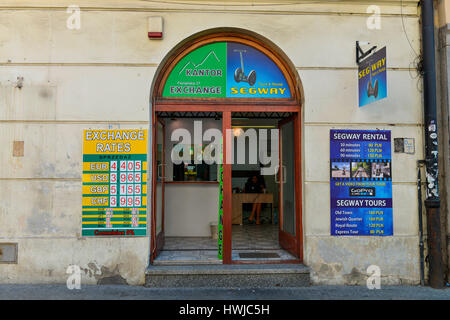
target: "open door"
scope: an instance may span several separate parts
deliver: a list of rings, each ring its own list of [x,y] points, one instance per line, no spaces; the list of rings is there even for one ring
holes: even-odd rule
[[[155,138],[156,144],[154,148],[154,157],[153,170],[156,174],[153,177],[153,189],[155,193],[155,200],[153,206],[153,211],[152,232],[153,236],[152,243],[151,263],[157,257],[164,246],[164,208],[165,200],[164,196],[165,182],[165,125],[162,119],[156,119]]]
[[[279,165],[277,181],[279,184],[279,242],[281,247],[296,257],[300,259],[299,227],[299,212],[300,200],[298,195],[299,186],[297,177],[299,177],[299,144],[297,143],[298,135],[298,115],[297,113],[292,116],[279,122]]]

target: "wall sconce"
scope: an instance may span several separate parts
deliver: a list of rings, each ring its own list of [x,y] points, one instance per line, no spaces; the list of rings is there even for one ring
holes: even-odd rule
[[[237,137],[241,136],[244,132],[242,128],[238,127],[234,127],[233,130],[233,134],[236,138]]]

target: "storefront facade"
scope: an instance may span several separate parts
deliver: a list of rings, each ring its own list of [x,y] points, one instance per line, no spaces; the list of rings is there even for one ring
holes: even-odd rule
[[[417,161],[424,158],[422,93],[414,65],[421,47],[420,14],[416,1],[382,1],[366,4],[349,1],[291,4],[287,2],[222,5],[214,1],[206,3],[81,1],[78,9],[68,9],[71,3],[50,4],[45,2],[12,1],[0,8],[1,74],[0,126],[2,146],[0,181],[0,243],[17,244],[17,261],[0,265],[0,283],[66,283],[69,265],[80,266],[83,284],[117,283],[144,284],[146,269],[153,265],[164,248],[165,237],[203,237],[208,223],[219,215],[221,198],[223,213],[219,228],[223,232],[220,264],[237,264],[232,243],[234,182],[242,172],[234,175],[232,165],[226,162],[221,167],[223,177],[220,184],[219,175],[197,184],[176,180],[176,167],[169,164],[172,129],[200,119],[204,127],[222,131],[225,159],[231,147],[225,133],[246,124],[240,121],[259,117],[258,128],[269,126],[280,130],[280,145],[291,143],[289,147],[279,148],[279,166],[289,155],[293,158],[276,182],[291,180],[292,191],[275,184],[273,195],[281,203],[287,193],[292,194],[292,215],[283,215],[286,210],[280,204],[271,219],[279,221],[278,240],[281,248],[293,256],[280,263],[296,263],[308,266],[313,284],[366,284],[368,266],[376,265],[380,271],[382,284],[420,284],[419,215],[417,184]],[[88,235],[85,225],[83,175],[86,150],[83,146],[84,130],[132,130],[147,130],[145,188],[144,233],[128,236],[110,234]],[[385,226],[352,235],[338,232],[334,201],[339,198],[334,187],[333,163],[346,162],[332,154],[333,133],[382,134],[379,148],[388,148],[386,157],[377,162],[390,170],[388,175],[376,179],[389,188],[386,224],[392,226],[380,235]],[[358,103],[358,66],[355,60],[356,41],[368,41],[380,49],[386,46],[387,97],[360,107]],[[217,61],[228,61],[228,66],[204,69],[210,77],[228,76],[248,89],[217,82],[208,86],[208,97],[203,97],[174,76],[174,72],[188,76],[185,62],[191,62],[194,71],[204,60],[188,60],[193,54],[206,59],[198,50],[214,51]],[[279,72],[282,81],[265,89],[260,77],[265,70],[256,69],[256,80],[252,80],[250,54],[253,49],[267,59],[266,68]],[[244,52],[240,57],[243,73],[233,77],[231,62],[239,51]],[[394,145],[398,138],[414,143],[407,153],[397,150]],[[364,184],[367,178],[348,176],[349,180]],[[201,230],[190,224],[195,219],[206,224]],[[255,95],[265,91],[284,95],[267,97]],[[153,39],[154,20],[163,22],[156,27],[158,39]],[[379,8],[379,26],[375,18]]]

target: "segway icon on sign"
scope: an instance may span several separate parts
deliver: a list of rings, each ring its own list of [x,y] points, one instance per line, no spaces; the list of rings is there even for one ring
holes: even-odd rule
[[[234,52],[239,52],[240,56],[241,67],[236,69],[234,74],[234,78],[237,83],[242,82],[246,82],[251,86],[253,86],[256,82],[256,72],[255,70],[251,70],[247,77],[245,74],[244,69],[243,57],[242,53],[248,52],[246,51],[248,50],[240,49],[235,49]]]
[[[367,97],[375,96],[373,97],[376,98],[378,97],[378,79],[376,79],[374,85],[372,85],[372,71],[370,71],[370,79],[367,88]]]

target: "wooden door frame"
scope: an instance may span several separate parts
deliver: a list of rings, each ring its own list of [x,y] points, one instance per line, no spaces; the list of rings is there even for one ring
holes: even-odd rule
[[[295,200],[295,233],[296,243],[292,244],[291,236],[282,230],[282,208],[281,179],[280,177],[279,194],[279,242],[285,244],[285,247],[294,247],[293,253],[290,249],[286,250],[299,257],[299,260],[303,261],[302,243],[303,236],[298,237],[302,230],[301,209],[302,203],[301,198],[302,194],[301,181],[301,132],[301,128],[298,124],[301,118],[301,113],[296,113],[291,116],[280,121],[279,122],[278,126],[280,130],[283,125],[289,122],[293,121],[294,137],[294,166]],[[279,164],[281,169],[282,163],[282,135],[280,131],[279,140]],[[284,174],[282,170],[280,174]]]
[[[223,193],[222,197],[223,205],[223,260],[223,264],[232,264],[232,189],[231,180],[232,168],[230,163],[227,163],[227,156],[231,150],[230,149],[230,144],[227,138],[227,130],[231,130],[231,111],[224,111],[222,114],[222,125],[223,147]]]
[[[265,105],[250,105],[246,106],[227,105],[217,106],[208,106],[202,105],[202,109],[195,105],[181,105],[176,107],[164,105],[155,105],[153,117],[156,120],[156,113],[160,111],[187,111],[222,112],[222,129],[224,154],[223,169],[223,264],[266,263],[301,263],[303,260],[303,239],[302,216],[302,208],[301,147],[301,113],[298,106],[274,105],[269,107]],[[298,114],[294,122],[295,130],[294,143],[297,145],[295,157],[296,161],[295,166],[297,174],[295,178],[296,188],[296,234],[298,255],[299,259],[274,262],[272,261],[240,261],[232,260],[232,211],[231,164],[226,162],[226,155],[230,147],[226,137],[227,129],[232,131],[231,122],[232,112],[290,112]],[[156,156],[156,122],[154,120],[153,159],[153,188],[152,201],[153,205],[152,216],[152,239],[155,239],[156,227],[154,223],[156,216]],[[151,263],[153,263],[155,245],[155,241],[152,241],[151,250]]]
[[[229,148],[229,142],[225,140],[227,128],[231,130],[231,112],[289,112],[298,114],[296,127],[295,142],[298,146],[297,162],[296,189],[297,195],[296,204],[298,217],[296,227],[298,240],[299,260],[291,261],[283,261],[283,263],[293,262],[297,263],[303,261],[302,197],[301,158],[301,116],[303,100],[303,90],[300,78],[295,66],[278,46],[268,39],[256,33],[247,30],[236,28],[214,28],[197,33],[179,43],[164,57],[159,66],[154,77],[150,94],[151,99],[152,125],[156,128],[156,113],[161,112],[222,112],[222,125],[224,156]],[[177,64],[185,55],[202,46],[219,42],[235,42],[251,46],[263,53],[273,61],[283,74],[288,84],[291,94],[291,98],[272,98],[268,99],[256,98],[173,98],[163,97],[163,89],[170,73]],[[232,261],[231,219],[232,198],[231,181],[231,164],[223,162],[223,170],[224,179],[223,184],[223,264],[244,263],[237,261]],[[153,131],[152,176],[152,208],[151,212],[152,218],[152,230],[150,263],[153,263],[153,253],[155,246],[153,234],[156,227],[153,223],[156,213],[155,208],[156,198],[155,169],[156,135]]]
[[[159,254],[159,248],[162,248],[164,246],[165,234],[165,205],[164,207],[165,199],[165,188],[164,184],[165,174],[165,124],[163,120],[158,118],[154,112],[153,117],[153,124],[154,122],[152,141],[153,141],[152,150],[152,164],[151,166],[153,170],[152,179],[152,192],[151,237],[151,247],[150,262],[152,265],[154,260]],[[161,181],[162,185],[161,189],[162,193],[161,201],[162,199],[161,226],[161,232],[158,234],[156,234],[157,216],[157,175],[158,171],[156,157],[157,159],[157,133],[158,129],[157,124],[158,122],[162,124],[163,128],[163,137],[162,160],[162,179]]]
[[[302,175],[301,165],[302,161],[301,156],[301,124],[302,122],[301,111],[298,106],[296,111],[288,111],[294,114],[278,123],[282,124],[287,122],[294,118],[294,134],[295,156],[295,162],[294,166],[295,170],[296,210],[296,222],[295,226],[296,230],[296,254],[299,258],[298,259],[282,260],[275,261],[267,260],[251,261],[231,260],[231,250],[230,251],[230,260],[232,264],[294,264],[303,262],[303,237],[302,214]],[[246,108],[239,108],[238,112],[251,112],[259,109],[258,106],[249,106]],[[283,106],[274,106],[265,111],[267,112],[280,112],[279,110],[283,108]],[[230,221],[229,225],[230,233],[227,235],[230,237],[229,241],[231,249],[231,215],[231,209],[229,213],[230,217]],[[281,226],[281,211],[278,209],[279,223],[279,229]],[[229,194],[230,207],[232,194],[230,189]],[[230,185],[231,183],[231,171],[230,173]],[[280,206],[281,204],[281,198],[279,197]],[[280,165],[281,163],[281,152],[280,154]],[[225,200],[225,189],[224,191],[224,202]],[[226,236],[224,231],[224,238],[228,237]],[[234,107],[230,109],[234,111]],[[278,138],[281,139],[281,134]],[[225,181],[225,174],[224,176],[224,183]],[[225,215],[225,209],[224,211],[224,217]],[[280,238],[279,241],[283,241]],[[279,146],[281,145],[279,141]]]

